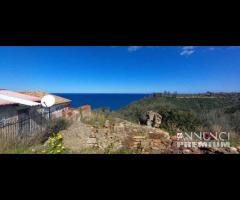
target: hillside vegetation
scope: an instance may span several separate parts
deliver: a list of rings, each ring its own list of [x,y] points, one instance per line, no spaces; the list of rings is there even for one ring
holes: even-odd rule
[[[138,123],[142,115],[146,112],[150,110],[157,112],[162,115],[162,121],[161,128],[167,129],[170,133],[174,133],[178,130],[185,131],[230,131],[234,134],[240,135],[240,93],[220,93],[216,94],[182,95],[173,94],[169,93],[163,94],[155,94],[149,97],[147,97],[136,102],[115,112],[114,115],[125,119],[131,121]]]

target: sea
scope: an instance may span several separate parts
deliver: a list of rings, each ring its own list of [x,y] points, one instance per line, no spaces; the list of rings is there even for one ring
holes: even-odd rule
[[[71,100],[72,100],[71,105],[73,107],[79,107],[86,104],[91,105],[92,109],[103,108],[107,108],[111,110],[112,111],[117,110],[130,104],[145,97],[147,97],[151,95],[152,94],[93,94],[73,93],[56,93],[54,94]]]

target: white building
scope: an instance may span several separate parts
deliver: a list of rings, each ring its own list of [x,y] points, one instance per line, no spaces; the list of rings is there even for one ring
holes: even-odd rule
[[[44,92],[17,91],[19,92],[1,89],[0,89],[0,129],[10,124],[20,123],[20,126],[24,127],[28,130],[35,126],[40,126],[44,123],[43,120],[47,120],[48,116],[49,110],[48,108],[43,108],[40,104],[42,97],[49,93]],[[50,109],[52,119],[53,118],[57,118],[62,117],[64,112],[68,110],[71,100],[67,99],[54,95],[55,99],[55,103]],[[23,103],[14,102],[14,98],[22,101]],[[1,134],[1,129],[0,132]]]

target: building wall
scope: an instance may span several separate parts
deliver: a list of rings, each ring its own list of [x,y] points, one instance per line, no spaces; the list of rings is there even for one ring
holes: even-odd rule
[[[51,107],[51,113],[52,117],[57,118],[64,116],[63,115],[63,111],[67,109],[65,108],[67,104],[59,104],[57,105],[53,105],[55,106]]]
[[[17,121],[17,110],[15,106],[1,106],[0,109],[0,124],[7,120],[10,122]]]
[[[8,137],[10,136],[23,135],[21,136],[35,134],[43,130],[47,127],[48,124],[49,110],[48,108],[43,108],[40,106],[34,107],[20,106],[16,106],[10,105],[8,106],[0,107],[0,136]],[[62,117],[63,113],[63,109],[64,110],[68,108],[65,108],[66,104],[62,104],[60,105],[56,105],[52,107],[51,108],[51,117],[53,118],[57,118]],[[18,111],[23,110],[26,109],[26,112],[21,112],[21,114],[20,115]]]
[[[5,107],[0,107],[0,124],[4,125],[7,124],[11,124],[17,122],[22,119],[30,118],[35,121],[37,122],[35,123],[40,123],[41,118],[42,116],[41,109],[38,108],[40,107],[36,107],[18,106],[3,106]],[[20,110],[24,110],[26,109],[29,113],[29,115],[25,114],[21,114],[25,116],[20,116],[19,112]]]
[[[9,123],[16,122],[18,119],[18,110],[23,109],[25,108],[21,106],[16,106],[10,105],[8,106],[4,106],[0,107],[0,123],[6,122]]]
[[[17,136],[21,136],[21,137],[33,135],[38,134],[38,133],[44,131],[47,126],[46,120],[42,117],[42,113],[40,112],[41,110],[37,107],[14,106],[13,106],[6,106],[0,108],[0,138],[14,138]]]
[[[18,112],[19,110],[28,109],[29,111],[29,117],[32,119],[37,121],[41,119],[41,117],[48,118],[49,109],[48,108],[36,107],[18,106],[11,105],[7,106],[4,106],[0,107],[0,123],[4,123],[2,122],[9,123],[13,123],[18,121],[19,117]],[[59,105],[55,105],[50,109],[51,115],[52,117],[57,118],[62,117],[64,109],[65,111],[66,109],[66,105],[68,104],[57,104]]]
[[[54,118],[58,118],[63,117],[63,112],[67,110],[69,108],[65,107],[69,105],[67,104],[59,104],[52,106],[50,109],[51,117]],[[49,108],[42,108],[42,112],[44,112],[46,117],[47,119],[49,115]]]

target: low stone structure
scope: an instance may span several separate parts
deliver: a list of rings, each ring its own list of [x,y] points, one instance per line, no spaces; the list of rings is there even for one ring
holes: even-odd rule
[[[105,153],[118,152],[121,150],[129,150],[129,152],[148,154],[233,154],[240,153],[240,148],[191,148],[177,147],[177,142],[178,140],[176,136],[171,136],[166,132],[158,128],[151,127],[139,125],[131,122],[119,119],[114,119],[114,121],[107,120],[103,127],[88,125],[81,122],[77,122],[73,123],[71,127],[68,128],[68,130],[62,132],[64,135],[64,145],[75,153],[89,153],[89,149],[91,153]]]
[[[107,119],[103,125],[84,124],[81,120],[77,120],[66,130],[62,132],[64,136],[63,142],[65,147],[72,150],[73,153],[102,153],[121,152],[121,150],[127,150],[127,152],[149,154],[210,154],[223,153],[227,154],[240,153],[240,147],[236,148],[192,148],[178,147],[176,143],[180,140],[176,136],[170,136],[169,133],[158,128],[161,123],[161,116],[157,113],[156,113],[150,111],[146,113],[147,118],[145,122],[150,121],[151,123],[149,126],[136,124],[119,118],[113,118]],[[89,111],[89,107],[87,107],[87,113],[92,117]]]

